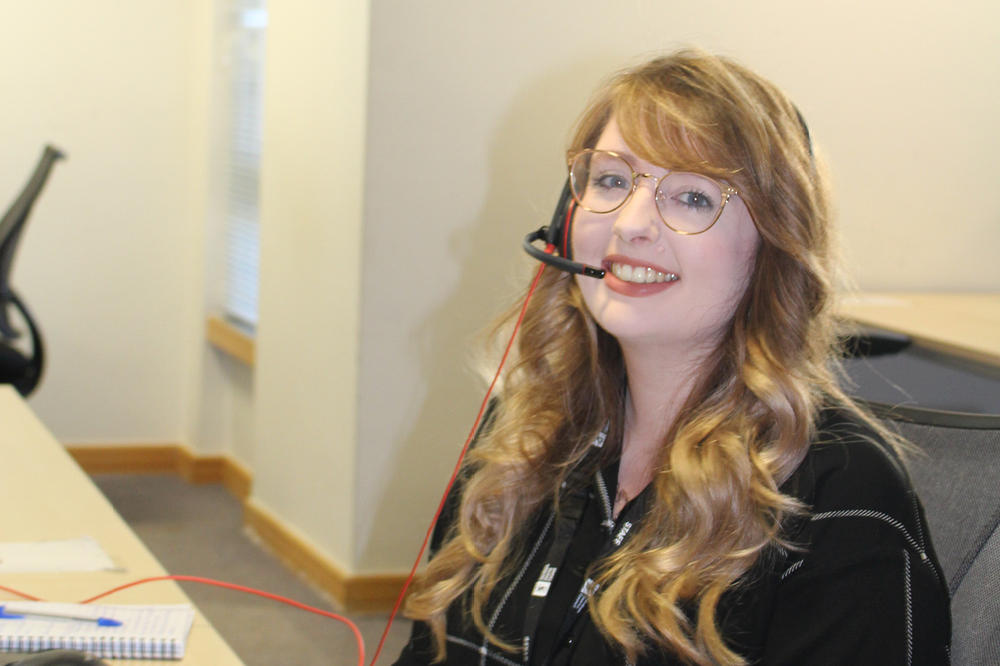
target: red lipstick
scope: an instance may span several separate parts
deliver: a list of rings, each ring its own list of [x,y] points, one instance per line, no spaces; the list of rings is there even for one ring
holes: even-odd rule
[[[633,267],[651,268],[656,271],[667,274],[673,273],[665,268],[617,255],[613,255],[604,259],[602,266],[607,272],[603,280],[609,289],[624,296],[635,297],[645,297],[661,293],[675,284],[678,280],[649,283],[636,283],[622,280],[613,274],[612,267],[613,263],[627,264]]]

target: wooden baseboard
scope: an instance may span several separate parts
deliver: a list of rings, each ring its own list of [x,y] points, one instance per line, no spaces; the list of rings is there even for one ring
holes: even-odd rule
[[[180,469],[181,451],[182,447],[178,445],[137,445],[107,446],[67,445],[66,450],[87,474],[106,473],[178,473]]]
[[[391,610],[406,580],[406,575],[353,575],[346,572],[313,546],[291,530],[277,517],[251,498],[244,503],[244,524],[253,529],[263,542],[292,570],[300,573],[329,594],[348,612],[367,612]]]
[[[237,499],[244,500],[249,497],[252,484],[252,474],[245,466],[226,455],[198,455],[189,448],[179,444],[155,445],[105,445],[99,446],[77,445],[67,445],[66,450],[87,474],[106,473],[162,473],[177,474],[189,482],[197,484],[222,483]]]
[[[198,455],[186,446],[178,444],[155,445],[67,445],[66,450],[87,474],[104,473],[158,473],[175,474],[194,484],[221,483],[244,504],[244,525],[253,529],[263,542],[293,571],[300,572],[321,589],[328,593],[348,612],[383,612],[391,610],[406,579],[405,575],[355,575],[346,572],[267,510],[251,498],[252,474],[244,465],[225,455]]]
[[[229,491],[234,496],[244,502],[249,498],[251,494],[253,478],[251,471],[240,463],[230,458],[226,458],[223,465],[221,482]]]

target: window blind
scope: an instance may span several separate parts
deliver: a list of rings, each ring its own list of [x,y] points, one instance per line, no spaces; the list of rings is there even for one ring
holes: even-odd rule
[[[233,0],[232,27],[230,111],[228,215],[226,237],[227,257],[226,314],[253,328],[258,322],[259,264],[259,206],[260,166],[263,120],[263,83],[267,11],[263,0]]]

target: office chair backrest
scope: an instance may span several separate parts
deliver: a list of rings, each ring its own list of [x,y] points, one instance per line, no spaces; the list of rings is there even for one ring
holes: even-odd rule
[[[50,145],[46,147],[32,175],[20,194],[0,220],[0,383],[12,383],[22,395],[29,395],[40,381],[44,360],[44,347],[39,329],[26,306],[10,285],[10,276],[14,258],[24,226],[55,162],[65,156],[61,151]],[[18,310],[28,326],[32,342],[32,355],[28,357],[10,343],[22,335],[10,323],[9,309],[11,305]]]
[[[871,408],[885,425],[901,435],[918,448],[919,452],[910,455],[907,462],[914,485],[924,505],[933,543],[946,576],[952,603],[953,626],[951,655],[953,666],[1000,664],[1000,512],[1000,416],[977,415],[870,404]]]
[[[10,325],[7,306],[9,300],[10,284],[10,275],[14,257],[24,225],[44,185],[55,162],[65,156],[60,150],[50,145],[45,148],[34,172],[18,197],[0,220],[0,335],[7,339],[19,337],[19,333]]]

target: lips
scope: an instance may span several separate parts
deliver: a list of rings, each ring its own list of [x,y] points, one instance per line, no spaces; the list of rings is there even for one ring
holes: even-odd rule
[[[662,292],[674,285],[680,279],[679,275],[662,267],[619,255],[612,255],[605,258],[601,266],[607,271],[604,281],[610,290],[623,295],[633,297],[642,297],[651,296]]]

